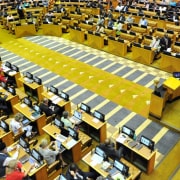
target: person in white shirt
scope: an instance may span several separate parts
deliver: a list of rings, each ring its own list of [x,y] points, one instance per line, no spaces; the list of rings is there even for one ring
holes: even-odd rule
[[[8,166],[9,162],[14,159],[17,159],[19,154],[19,148],[17,146],[11,147],[6,147],[6,144],[4,142],[0,141],[0,178],[4,177],[5,176],[6,166]],[[8,152],[13,151],[11,150],[15,150],[16,148],[16,151],[12,157],[9,157]]]
[[[141,26],[142,25],[147,26],[148,25],[148,21],[144,18],[146,17],[144,15],[140,20],[139,25]]]
[[[152,48],[154,52],[154,59],[158,59],[157,58],[160,52],[161,47],[160,44],[160,39],[157,35],[156,37],[154,37],[150,45],[151,49]]]
[[[10,128],[15,135],[17,135],[19,133],[24,132],[25,137],[29,138],[33,136],[33,133],[36,133],[32,131],[32,126],[28,125],[27,126],[23,126],[22,122],[23,118],[23,115],[21,113],[17,113],[14,118],[14,119],[11,120],[10,124]]]

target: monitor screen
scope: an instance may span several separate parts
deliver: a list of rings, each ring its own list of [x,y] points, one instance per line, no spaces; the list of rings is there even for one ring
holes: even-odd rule
[[[4,129],[4,131],[8,132],[9,130],[9,126],[5,121],[1,120],[0,122],[0,126]]]
[[[29,72],[26,72],[26,77],[30,79],[33,79],[33,75]]]
[[[16,91],[14,87],[8,87],[7,91],[11,93],[12,95],[16,95]]]
[[[127,135],[131,138],[133,138],[135,133],[136,132],[132,129],[124,125],[122,128],[122,133],[126,134]]]
[[[58,89],[56,87],[52,86],[50,86],[50,91],[55,94],[58,95]]]
[[[140,143],[144,145],[153,151],[154,149],[154,141],[153,141],[150,139],[142,135],[140,139]]]
[[[54,124],[58,127],[64,127],[64,123],[60,120],[56,118],[55,117]]]
[[[39,152],[35,149],[32,149],[31,154],[37,161],[41,161],[43,159]]]
[[[11,69],[11,63],[7,61],[6,60],[5,66]]]
[[[40,113],[41,111],[40,107],[38,105],[34,105],[33,108],[35,111]]]
[[[39,85],[43,84],[42,83],[42,80],[36,76],[34,78],[34,82],[35,82]]]
[[[95,149],[95,153],[104,158],[105,157],[105,153],[101,148],[97,147]]]
[[[27,148],[29,148],[29,144],[24,138],[20,137],[19,141],[19,145],[26,149]]]
[[[19,68],[17,66],[13,65],[12,65],[11,69],[14,71],[19,72]]]
[[[75,110],[73,116],[77,118],[78,119],[82,120],[82,113],[78,111]]]
[[[7,84],[5,82],[1,82],[1,86],[5,89],[7,89]]]
[[[69,135],[69,130],[66,129],[61,127],[60,130],[61,128],[61,132],[60,132],[63,136],[68,137]]]
[[[60,97],[66,101],[69,101],[69,95],[66,93],[62,91],[61,92]]]
[[[100,113],[100,112],[95,110],[93,116],[103,122],[104,122],[104,114]]]
[[[75,139],[76,140],[78,140],[78,133],[73,129],[69,127],[68,129],[69,131],[69,135]]]
[[[81,103],[80,108],[82,110],[85,112],[90,113],[91,109],[89,106],[83,103]]]
[[[173,72],[173,77],[178,78],[180,78],[180,72]]]
[[[24,98],[24,103],[30,107],[32,107],[32,101],[27,97]]]
[[[115,160],[113,166],[117,168],[119,171],[123,172],[124,167],[124,163],[123,165],[120,161]]]

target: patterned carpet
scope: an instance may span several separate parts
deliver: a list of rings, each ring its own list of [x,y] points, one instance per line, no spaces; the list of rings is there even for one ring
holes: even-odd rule
[[[148,113],[149,109],[150,97],[153,87],[153,80],[160,76],[160,84],[162,84],[165,79],[171,75],[167,73],[141,64],[140,64],[100,51],[61,38],[53,37],[36,36],[32,37],[21,38],[2,45],[0,49],[0,55],[3,61],[8,61],[18,66],[21,72],[23,73],[28,71],[41,78],[45,87],[53,85],[59,89],[64,91],[69,94],[74,108],[81,102],[87,103],[92,109],[92,111],[96,109],[105,114],[107,122],[107,133],[109,137],[119,129],[124,124],[136,130],[137,137],[140,137],[142,134],[154,140],[155,142],[155,149],[157,150],[156,165],[158,165],[163,158],[179,140],[179,134],[176,133],[148,119]]]

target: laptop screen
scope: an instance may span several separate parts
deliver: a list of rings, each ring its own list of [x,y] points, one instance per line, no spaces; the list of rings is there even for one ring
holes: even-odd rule
[[[9,68],[11,68],[11,63],[7,61],[6,60],[5,66]]]
[[[69,95],[66,93],[65,93],[62,91],[60,95],[60,97],[66,101],[69,101]]]
[[[56,87],[52,86],[50,86],[50,91],[55,94],[57,95],[58,93],[58,89]]]
[[[123,172],[124,166],[120,161],[115,160],[113,166],[117,168],[120,172]]]
[[[37,161],[41,161],[42,159],[41,155],[40,154],[37,150],[33,149],[32,148],[31,154]]]
[[[140,141],[141,144],[143,144],[152,150],[154,150],[154,141],[153,141],[150,139],[142,135]]]
[[[58,127],[63,127],[64,125],[62,121],[56,118],[55,117],[54,124]]]
[[[104,115],[101,113],[95,110],[94,113],[94,117],[98,119],[99,119],[99,120],[104,122]]]
[[[13,65],[11,66],[13,67],[11,67],[13,71],[19,72],[19,68],[17,66]]]
[[[67,180],[67,178],[63,175],[62,174],[59,176],[59,180]]]
[[[81,120],[82,118],[82,113],[78,111],[75,110],[73,116]]]
[[[8,93],[9,91],[12,95],[16,95],[16,93],[15,88],[11,87],[8,87],[7,91],[8,89]]]
[[[36,112],[40,112],[41,111],[39,106],[38,105],[34,105],[33,108]]]
[[[123,126],[122,129],[122,133],[124,133],[130,137],[133,138],[134,136],[134,132],[135,134],[134,130],[133,130],[126,126]]]
[[[29,148],[29,143],[27,141],[26,142],[24,138],[20,137],[19,141],[19,145],[26,149],[27,148]]]
[[[97,147],[95,149],[95,153],[104,158],[105,157],[105,153],[101,148]]]
[[[30,107],[32,106],[32,101],[27,97],[24,98],[24,103]]]
[[[0,125],[7,133],[9,130],[9,125],[5,122],[2,120],[0,121]]]
[[[70,136],[69,135],[69,130],[66,129],[61,127],[61,134],[66,137]]]

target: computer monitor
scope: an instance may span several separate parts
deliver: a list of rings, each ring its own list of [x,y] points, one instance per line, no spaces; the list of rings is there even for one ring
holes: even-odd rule
[[[7,90],[9,92],[14,96],[16,95],[16,91],[14,87],[8,87]]]
[[[66,93],[62,91],[61,90],[60,96],[63,100],[68,101],[69,101],[69,95]]]
[[[58,89],[56,87],[52,86],[50,86],[50,92],[54,93],[54,94],[58,95]]]
[[[54,126],[55,125],[59,128],[63,127],[62,128],[64,127],[64,123],[59,119],[55,118],[54,122]]]
[[[60,133],[64,136],[67,137],[69,136],[69,130],[66,129],[62,127],[60,127],[61,131]]]
[[[26,72],[26,77],[29,79],[33,79],[33,76],[30,72]]]
[[[10,62],[6,61],[5,64],[5,66],[11,69],[11,65],[12,66]]]
[[[2,88],[7,89],[7,84],[5,82],[1,82],[1,84]]]
[[[0,123],[0,127],[3,128],[4,131],[7,132],[9,131],[9,126],[5,121],[1,120]]]
[[[129,167],[120,161],[116,160],[115,159],[113,166],[118,169],[121,173],[127,177],[129,172]]]
[[[35,111],[41,113],[41,110],[39,106],[37,105],[33,105],[34,112]]]
[[[95,110],[93,114],[93,118],[94,117],[103,122],[105,121],[105,117],[104,114],[100,113],[99,111]]]
[[[150,139],[142,135],[140,139],[140,143],[144,145],[150,149],[152,152],[154,149],[154,141],[153,141]]]
[[[20,137],[19,141],[19,145],[26,149],[29,148],[29,143],[22,137]]]
[[[42,85],[42,80],[36,76],[34,76],[34,83],[35,81],[38,85]]]
[[[135,131],[132,129],[124,125],[122,128],[122,133],[126,134],[127,135],[131,138],[133,138],[135,134]]]
[[[173,77],[178,78],[180,78],[180,72],[173,72]]]
[[[32,107],[32,100],[27,97],[26,96],[23,100],[23,101],[27,106]]]
[[[78,132],[73,129],[69,127],[68,130],[69,130],[69,134],[73,139],[78,140]]]
[[[11,68],[13,71],[19,72],[19,68],[15,65],[12,65]]]
[[[81,110],[89,114],[91,113],[91,107],[86,104],[82,103],[81,102],[80,108]]]
[[[43,160],[43,157],[42,156],[37,150],[33,148],[31,152],[31,156],[39,162]]]
[[[104,158],[105,160],[107,157],[107,156],[105,152],[99,147],[97,146],[95,149],[95,153],[100,156]]]

